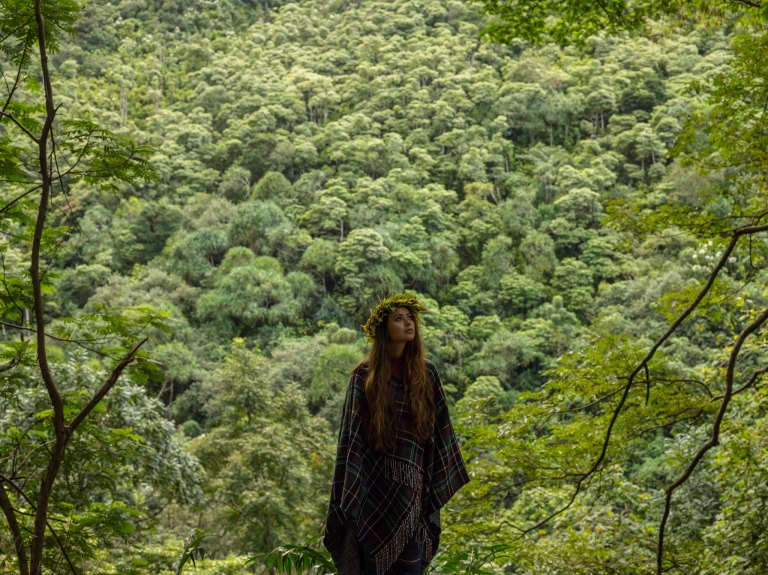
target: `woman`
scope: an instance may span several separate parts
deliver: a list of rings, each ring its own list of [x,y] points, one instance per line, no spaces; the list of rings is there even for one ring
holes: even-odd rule
[[[425,307],[411,294],[400,294],[380,301],[363,328],[372,346],[366,358],[353,370],[346,394],[324,541],[341,575],[419,575],[425,571],[437,548],[440,534],[439,510],[469,478],[450,422],[445,396],[435,366],[424,359],[418,319]]]

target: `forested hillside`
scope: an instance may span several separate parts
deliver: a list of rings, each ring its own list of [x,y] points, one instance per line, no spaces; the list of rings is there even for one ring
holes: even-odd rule
[[[80,119],[54,130],[62,165],[56,168],[43,255],[49,361],[68,401],[84,403],[110,371],[110,362],[146,336],[141,352],[72,439],[52,494],[45,573],[171,574],[189,529],[201,528],[207,557],[197,563],[198,573],[267,573],[262,556],[281,544],[318,544],[326,510],[341,407],[349,372],[367,351],[361,326],[380,297],[407,289],[424,299],[424,340],[448,394],[472,481],[445,509],[439,572],[544,575],[657,573],[659,524],[666,525],[664,573],[758,575],[768,572],[768,421],[762,376],[768,369],[762,314],[768,302],[764,225],[768,59],[764,21],[726,10],[700,18],[691,12],[647,21],[640,30],[609,33],[594,30],[575,44],[505,37],[502,45],[482,35],[490,18],[477,4],[458,0],[144,1],[90,0],[51,47],[51,79],[58,121]],[[0,433],[0,508],[18,510],[21,527],[0,530],[0,572],[22,574],[14,535],[30,533],[56,416],[45,404],[51,388],[36,368],[30,270],[36,176],[27,168],[38,156],[26,143],[45,104],[35,69],[19,87],[4,93],[0,120],[3,280]],[[100,138],[85,120],[115,131],[116,150],[127,135],[139,144],[126,155],[138,175],[106,182],[80,168],[67,138]],[[8,86],[27,63],[10,46],[1,67]],[[656,354],[643,358],[700,292],[699,307],[667,336]],[[11,46],[14,2],[3,2],[2,41]],[[715,426],[715,442],[672,492]],[[716,266],[730,238],[743,238],[726,259]]]

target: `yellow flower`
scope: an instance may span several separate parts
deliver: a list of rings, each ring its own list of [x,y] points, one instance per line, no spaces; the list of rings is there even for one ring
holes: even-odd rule
[[[415,295],[406,293],[402,293],[380,300],[376,307],[371,313],[366,323],[361,326],[366,335],[368,342],[373,342],[375,338],[375,331],[377,327],[390,312],[399,307],[406,307],[412,312],[416,321],[418,320],[419,313],[426,310],[425,306],[419,302]]]

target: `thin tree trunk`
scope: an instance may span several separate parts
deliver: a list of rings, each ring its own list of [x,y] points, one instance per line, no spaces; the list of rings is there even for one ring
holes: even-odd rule
[[[23,534],[10,498],[5,489],[6,478],[0,485],[0,504],[12,534],[19,564],[20,575],[42,575],[46,528],[50,529],[53,537],[72,573],[77,574],[77,569],[69,557],[61,540],[48,522],[49,507],[55,482],[63,462],[67,445],[71,436],[82,422],[115,384],[126,367],[135,359],[135,355],[146,339],[140,342],[122,358],[99,388],[67,425],[65,418],[63,398],[50,370],[47,356],[45,311],[43,295],[43,276],[41,261],[43,238],[52,191],[53,171],[49,161],[49,139],[53,142],[53,123],[56,116],[46,47],[45,20],[42,9],[42,0],[34,0],[34,6],[41,71],[45,98],[45,116],[39,139],[21,126],[24,131],[38,146],[38,167],[41,180],[39,202],[30,255],[30,273],[33,303],[34,329],[36,336],[37,363],[53,412],[51,420],[55,437],[40,485],[37,497],[34,503],[21,493],[34,508],[34,526],[30,537],[28,556],[24,547]],[[22,325],[31,324],[29,311],[25,309],[23,313]]]
[[[29,570],[28,559],[25,551],[23,538],[21,529],[16,518],[15,510],[13,508],[12,503],[6,491],[4,482],[0,482],[0,508],[3,512],[12,534],[18,562],[20,575],[29,575]]]
[[[37,502],[33,532],[30,545],[30,575],[42,575],[42,560],[48,508],[54,483],[62,462],[67,440],[67,432],[64,421],[64,408],[63,399],[54,381],[50,371],[46,353],[45,317],[40,268],[40,260],[43,232],[45,225],[52,184],[52,180],[48,163],[48,140],[51,133],[55,112],[46,48],[45,23],[42,11],[41,0],[35,0],[35,13],[38,30],[38,43],[46,106],[46,116],[38,144],[39,154],[38,158],[41,178],[41,192],[31,254],[31,274],[37,341],[37,354],[40,371],[53,408],[53,425],[56,439],[47,468],[41,483]]]

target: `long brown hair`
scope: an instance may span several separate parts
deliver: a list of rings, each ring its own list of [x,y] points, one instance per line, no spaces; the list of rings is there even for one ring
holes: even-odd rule
[[[367,407],[364,423],[365,434],[369,442],[380,452],[392,449],[395,443],[392,421],[394,414],[390,388],[390,344],[387,332],[388,316],[376,326],[374,341],[367,355],[356,368],[367,367],[368,372],[364,385],[364,391]],[[433,385],[428,375],[418,320],[414,322],[415,331],[413,340],[406,343],[403,354],[403,372],[409,393],[411,413],[414,419],[414,433],[418,441],[423,442],[427,440],[434,424],[434,414],[435,410]]]

